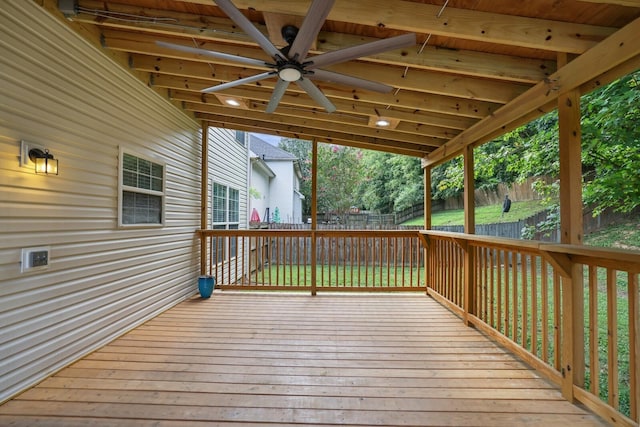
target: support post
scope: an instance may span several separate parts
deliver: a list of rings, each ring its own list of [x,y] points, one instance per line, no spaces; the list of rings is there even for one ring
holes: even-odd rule
[[[577,88],[561,94],[558,99],[559,131],[560,185],[560,218],[561,244],[582,244],[583,230],[582,205],[582,177],[580,111],[580,93]],[[570,401],[574,400],[573,385],[584,386],[585,367],[584,358],[584,291],[582,265],[573,263],[570,267],[570,278],[562,277],[562,300],[563,322],[562,326],[561,373],[563,378],[562,389],[563,396]]]
[[[424,197],[424,227],[426,230],[430,230],[432,226],[432,220],[431,216],[432,212],[432,206],[431,199],[432,201],[431,186],[431,167],[427,166],[423,167],[424,181],[424,191],[423,189]],[[427,296],[429,285],[433,283],[431,267],[429,260],[430,256],[430,248],[425,246],[423,259],[424,265],[424,277]]]
[[[201,230],[207,229],[208,181],[208,124],[204,121],[202,124],[201,145],[202,143],[201,152],[201,221],[200,226]],[[204,235],[200,235],[200,275],[206,275],[207,259],[207,239]]]
[[[466,234],[475,234],[475,205],[474,160],[473,145],[467,145],[464,150],[464,215],[465,219],[464,230]],[[464,321],[465,325],[470,326],[468,314],[475,314],[475,258],[473,248],[470,244],[465,247],[464,264],[464,281],[465,285],[464,294]]]
[[[311,285],[312,287],[311,294],[315,296],[317,292],[316,282],[317,278],[317,239],[316,235],[317,225],[317,185],[318,151],[318,145],[317,140],[315,137],[312,141],[312,170],[311,199],[311,216],[312,220],[311,229]]]

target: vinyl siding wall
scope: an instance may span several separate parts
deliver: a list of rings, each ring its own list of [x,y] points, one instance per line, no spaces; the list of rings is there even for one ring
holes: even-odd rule
[[[230,134],[228,130],[216,128],[209,128],[209,139],[210,145],[209,154],[210,176],[208,185],[209,215],[208,227],[213,226],[212,217],[213,183],[217,183],[234,189],[239,190],[239,209],[240,217],[239,229],[248,229],[249,208],[248,203],[249,153],[247,148],[235,139],[235,132]],[[227,258],[224,262],[212,268],[213,275],[228,278],[230,284],[241,278],[236,276],[235,269]],[[240,243],[237,248],[237,253],[242,253],[245,249]],[[207,270],[209,267],[209,260],[207,260]]]
[[[200,126],[168,102],[114,64],[103,54],[80,39],[61,22],[43,10],[34,1],[3,0],[0,8],[0,403],[57,370],[196,292],[199,271],[199,245],[195,230],[200,227]],[[152,228],[117,228],[119,146],[166,164],[165,226]],[[59,176],[36,175],[32,170],[19,165],[19,141],[23,139],[48,148],[59,161]],[[49,246],[50,265],[46,270],[20,273],[21,248]],[[211,148],[212,160],[225,157],[209,170],[213,175],[228,176],[229,156],[234,156],[242,149],[221,156],[220,148]],[[244,211],[240,212],[246,223],[246,154],[237,163],[244,163],[244,170],[232,180],[244,197]],[[231,138],[232,131],[218,131],[212,145]]]

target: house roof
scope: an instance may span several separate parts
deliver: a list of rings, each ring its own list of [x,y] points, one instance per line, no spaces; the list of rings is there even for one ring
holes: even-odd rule
[[[336,0],[314,43],[308,57],[406,33],[416,33],[416,45],[364,57],[330,66],[331,71],[383,83],[394,88],[390,93],[380,93],[336,83],[313,80],[338,110],[329,114],[295,84],[290,84],[273,114],[264,112],[278,80],[274,77],[210,93],[201,91],[214,85],[264,73],[268,68],[157,46],[158,41],[268,61],[266,53],[211,0],[78,0],[78,8],[62,20],[116,61],[199,120],[214,126],[339,144],[423,157],[426,164],[435,164],[460,153],[466,146],[480,144],[556,108],[559,95],[575,88],[584,94],[640,67],[640,0]],[[284,24],[301,25],[311,1],[269,0],[230,0],[246,18],[279,48],[283,47],[280,31]],[[220,95],[241,99],[241,108],[226,107]],[[388,118],[394,127],[377,128],[370,123],[377,117]],[[45,7],[57,13],[57,0],[42,0]]]
[[[292,154],[277,147],[261,139],[254,135],[249,135],[249,148],[255,155],[267,161],[272,160],[281,160],[296,161],[297,157]]]

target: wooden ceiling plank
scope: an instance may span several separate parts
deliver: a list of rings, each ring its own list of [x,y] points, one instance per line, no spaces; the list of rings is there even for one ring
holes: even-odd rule
[[[431,46],[422,48],[395,50],[368,57],[365,61],[394,65],[404,67],[408,66],[428,70],[533,84],[554,72],[556,68],[554,61],[513,57],[506,55],[459,50],[443,49]],[[81,13],[71,19],[78,23],[84,23],[128,31],[145,31],[172,37],[193,38],[200,40],[218,41],[254,46],[254,42],[245,34],[238,30],[236,25],[230,19],[203,15],[195,15],[157,9],[144,8],[116,3],[109,3],[109,11],[160,19],[160,21],[140,22],[130,22]],[[318,39],[319,49],[312,49],[311,54],[318,54],[376,40],[377,39],[347,34],[320,32]],[[81,0],[79,4],[85,9],[104,10],[104,2],[95,0]],[[266,26],[254,22],[257,29],[267,36]]]
[[[612,28],[563,22],[448,7],[440,14],[442,6],[394,0],[367,0],[367,7],[362,7],[362,3],[349,0],[336,1],[328,17],[329,20],[373,26],[380,26],[403,31],[432,34],[507,45],[554,51],[580,54],[592,47],[599,41],[616,31]],[[241,9],[251,9],[266,12],[305,15],[308,7],[307,2],[298,2],[287,0],[234,0],[234,4]],[[189,0],[190,2],[202,4],[209,0]]]
[[[416,144],[402,143],[397,141],[380,138],[363,136],[323,129],[307,128],[286,124],[267,122],[261,120],[236,117],[223,117],[215,115],[203,114],[197,114],[196,117],[202,120],[214,123],[227,124],[221,127],[237,126],[242,126],[249,129],[266,129],[272,132],[286,132],[292,134],[319,138],[324,141],[330,142],[341,141],[344,145],[355,146],[352,144],[365,144],[372,149],[383,146],[404,151],[404,153],[413,153],[412,156],[423,156],[431,151],[431,147]]]
[[[446,140],[450,139],[456,134],[443,132],[439,127],[437,133],[426,126],[407,125],[400,128],[396,127],[393,131],[382,128],[373,128],[368,125],[368,120],[350,115],[331,113],[333,114],[319,114],[298,109],[292,109],[284,107],[275,111],[269,118],[279,123],[292,123],[292,119],[298,120],[300,125],[324,128],[331,122],[331,130],[339,130],[365,136],[372,136],[436,147],[442,146]],[[190,111],[228,116],[243,117],[264,120],[265,115],[261,112],[200,103],[185,102],[184,108]]]
[[[611,4],[632,7],[640,7],[640,0],[581,0],[583,1],[592,3],[607,4]]]
[[[482,118],[496,110],[498,106],[490,103],[445,97],[438,95],[424,95],[402,91],[395,95],[391,94],[380,94],[362,91],[351,90],[329,86],[323,83],[319,85],[324,94],[333,100],[338,99],[345,101],[357,100],[359,102],[375,104],[377,108],[384,109],[388,106],[394,106],[411,109],[463,116],[473,118]],[[182,90],[199,91],[211,86],[209,82],[191,78],[178,77],[166,75],[156,75],[151,83],[154,86]],[[263,81],[267,90],[253,86],[246,85],[227,89],[223,93],[251,99],[267,100],[271,97],[270,83]],[[287,103],[286,98],[298,105],[314,108],[319,107],[304,92],[291,90],[286,93],[283,102]]]
[[[530,85],[484,80],[460,76],[453,76],[441,73],[434,73],[421,70],[410,70],[403,77],[403,69],[375,64],[351,63],[331,67],[331,71],[388,84],[404,90],[417,91],[461,98],[505,104],[528,89]],[[221,66],[214,67],[209,65],[217,61],[206,62],[191,61],[187,59],[164,58],[156,56],[135,54],[131,59],[130,64],[133,69],[189,77],[194,77],[203,79],[210,78],[220,82],[224,82],[255,75],[256,71],[240,66],[225,68]]]
[[[428,156],[423,166],[432,166],[452,158],[459,154],[467,145],[476,143],[487,136],[512,122],[557,99],[559,94],[582,86],[595,78],[621,66],[628,61],[632,60],[640,54],[640,43],[637,43],[637,36],[640,32],[640,18],[637,18],[601,43],[567,64],[552,75],[549,81],[540,83],[513,101],[460,134]]]
[[[349,112],[369,117],[374,115],[379,116],[383,115],[387,117],[405,122],[413,123],[418,126],[423,125],[428,125],[440,127],[446,129],[453,129],[456,134],[470,126],[479,120],[436,113],[416,111],[399,111],[395,109],[377,109],[373,106],[338,100],[334,102],[339,112]],[[218,103],[217,99],[211,94],[202,94],[195,92],[189,92],[174,89],[170,92],[172,98],[180,101],[210,103],[217,105]],[[318,115],[327,114],[316,109],[308,112]]]
[[[238,118],[261,121],[267,121],[279,125],[295,126],[299,128],[314,129],[318,132],[324,132],[327,128],[326,122],[318,120],[314,118],[303,118],[295,117],[285,113],[267,115],[266,117],[264,113],[250,110],[238,109],[234,109],[223,107],[217,107],[212,105],[205,107],[200,104],[185,103],[185,109],[203,114],[212,114],[221,116]],[[417,146],[423,146],[430,147],[430,150],[444,145],[444,140],[440,139],[375,128],[348,125],[335,122],[330,128],[332,132],[350,134],[366,137],[381,139],[393,140],[399,143],[404,143],[413,144]]]

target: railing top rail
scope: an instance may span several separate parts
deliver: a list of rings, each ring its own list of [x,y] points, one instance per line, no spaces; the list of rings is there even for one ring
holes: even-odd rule
[[[236,236],[240,235],[247,236],[268,236],[275,237],[279,236],[302,237],[307,237],[314,233],[319,237],[418,237],[418,230],[323,230],[317,230],[305,229],[301,230],[279,229],[252,229],[230,230],[206,229],[208,230],[196,230],[202,236]]]
[[[604,248],[582,245],[553,244],[547,242],[488,236],[481,236],[472,234],[427,230],[421,230],[420,233],[427,236],[457,241],[466,241],[468,244],[476,246],[482,244],[489,246],[534,252],[539,254],[543,252],[586,257],[603,260],[622,262],[640,267],[640,251],[612,248]]]

